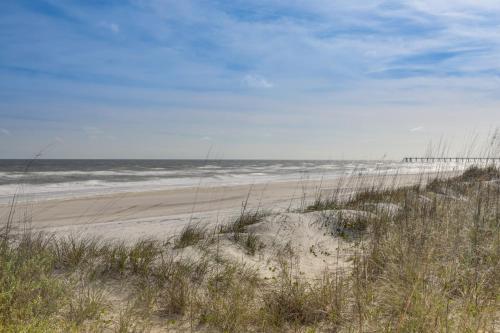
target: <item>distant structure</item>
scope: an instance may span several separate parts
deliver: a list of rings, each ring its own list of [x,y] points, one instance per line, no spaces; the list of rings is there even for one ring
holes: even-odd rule
[[[499,162],[500,158],[495,158],[489,157],[485,158],[479,157],[405,157],[402,161],[406,163],[429,162],[489,162],[487,161],[495,162]]]

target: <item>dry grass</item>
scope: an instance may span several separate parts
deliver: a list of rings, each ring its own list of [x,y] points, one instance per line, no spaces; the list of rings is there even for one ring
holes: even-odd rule
[[[319,195],[318,195],[312,204],[307,206],[305,210],[305,212],[321,211],[328,210],[332,210],[339,209],[342,205],[336,197],[323,197]]]
[[[72,298],[69,302],[67,311],[65,315],[67,322],[69,322],[73,328],[79,328],[86,322],[98,323],[106,311],[105,298],[102,291],[96,286],[88,285],[85,281],[84,284],[76,288]]]
[[[219,227],[219,233],[226,234],[230,234],[230,239],[241,246],[249,255],[255,255],[256,253],[264,248],[264,244],[260,240],[259,236],[253,232],[249,232],[247,227],[262,222],[271,213],[260,210],[247,210],[245,205],[241,213],[234,220],[227,224]]]
[[[184,227],[179,236],[175,241],[175,248],[184,248],[190,246],[196,245],[201,241],[206,238],[207,234],[206,228],[198,224],[189,224],[185,227]]]
[[[287,328],[292,328],[297,331],[302,327],[315,327],[320,326],[324,329],[330,331],[337,331],[346,319],[347,309],[347,283],[341,275],[325,273],[321,279],[316,281],[304,281],[299,277],[294,275],[290,267],[286,263],[282,263],[280,273],[278,277],[271,286],[264,294],[263,298],[264,304],[261,313],[265,326],[277,331],[280,331]]]
[[[232,233],[236,234],[245,232],[248,226],[262,222],[270,213],[261,210],[247,211],[246,210],[241,212],[235,220],[230,223],[226,225],[221,227],[220,232],[223,233]]]

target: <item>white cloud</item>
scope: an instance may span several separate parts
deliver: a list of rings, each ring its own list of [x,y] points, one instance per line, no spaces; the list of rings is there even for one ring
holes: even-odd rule
[[[252,88],[264,88],[266,89],[271,88],[275,85],[269,81],[265,78],[259,75],[251,74],[247,74],[243,79],[243,83]]]
[[[114,33],[119,33],[120,31],[120,26],[117,24],[112,22],[102,21],[99,25],[104,28],[109,30]]]
[[[206,141],[210,141],[213,139],[211,137],[207,136],[203,137],[199,140]]]
[[[2,135],[10,136],[11,134],[12,133],[8,130],[4,128],[0,128],[0,133],[4,134]]]
[[[420,126],[410,129],[410,132],[420,132],[424,131],[424,127],[423,126]]]

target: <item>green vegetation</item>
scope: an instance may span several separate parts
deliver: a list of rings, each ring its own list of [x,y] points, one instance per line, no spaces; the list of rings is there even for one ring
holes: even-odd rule
[[[191,225],[193,224],[188,224],[181,232],[180,236],[176,240],[175,244],[175,248],[184,248],[190,246],[195,245],[206,237],[206,229],[197,224]]]
[[[241,245],[249,255],[255,255],[260,249],[264,248],[264,244],[260,241],[259,236],[252,232],[248,232],[248,226],[249,226],[262,222],[270,213],[258,210],[252,211],[246,211],[246,204],[239,216],[233,221],[226,225],[224,225],[219,228],[219,232],[223,234],[231,234],[231,239],[236,243]]]
[[[329,197],[325,198],[320,196],[318,196],[311,205],[307,206],[305,210],[305,212],[319,211],[328,210],[333,210],[338,209],[341,207],[341,203],[334,197]]]
[[[290,251],[279,251],[279,266],[272,278],[264,278],[253,268],[219,255],[217,236],[226,235],[238,242],[247,254],[254,255],[261,247],[259,239],[248,227],[266,220],[264,212],[243,210],[238,218],[213,234],[196,225],[187,226],[174,241],[142,240],[129,244],[85,237],[58,237],[27,231],[15,233],[13,221],[7,221],[0,237],[0,332],[147,332],[151,330],[245,332],[494,332],[500,329],[500,173],[494,168],[480,169],[474,168],[455,178],[434,181],[425,186],[364,191],[349,199],[314,203],[307,210],[342,209],[367,212],[361,220],[317,214],[324,224],[334,223],[359,236],[352,248],[351,267],[345,271],[327,271],[316,279],[306,279],[295,272]],[[396,214],[389,214],[380,209],[368,209],[367,204],[394,204],[401,209]],[[185,247],[190,247],[194,255],[182,255]]]
[[[236,219],[227,225],[223,226],[220,231],[223,233],[232,233],[236,234],[245,232],[247,227],[261,222],[270,214],[259,210],[252,211],[248,211],[244,210]]]

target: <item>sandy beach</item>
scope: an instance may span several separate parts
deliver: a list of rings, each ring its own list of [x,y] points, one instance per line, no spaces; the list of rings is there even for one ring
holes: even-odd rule
[[[0,332],[58,333],[265,332],[274,333],[437,332],[500,333],[500,160],[499,39],[500,1],[241,1],[149,0],[109,1],[0,0],[0,88]]]
[[[173,235],[189,223],[201,223],[209,225],[226,222],[241,211],[242,205],[248,198],[248,209],[264,209],[276,212],[297,209],[309,203],[319,194],[326,196],[336,192],[345,195],[362,188],[386,186],[399,186],[422,183],[437,177],[437,172],[417,175],[406,175],[356,176],[318,181],[299,180],[292,182],[274,182],[252,185],[195,187],[139,192],[120,193],[76,198],[41,200],[34,202],[29,200],[29,195],[19,197],[15,209],[16,221],[29,221],[33,229],[59,233],[87,233],[111,238],[134,239],[145,237],[165,237]],[[0,215],[4,221],[10,210],[10,205],[0,205]],[[440,173],[440,176],[452,175],[456,172]]]

